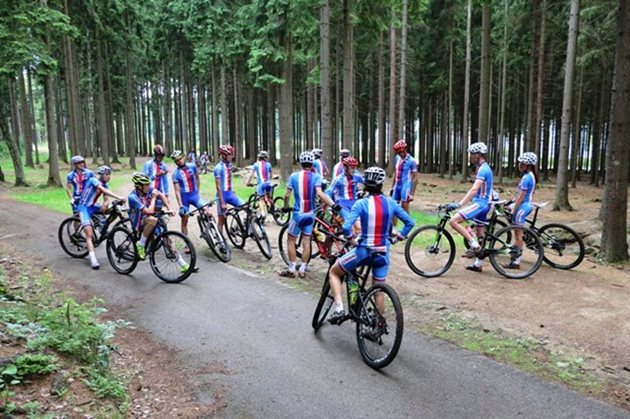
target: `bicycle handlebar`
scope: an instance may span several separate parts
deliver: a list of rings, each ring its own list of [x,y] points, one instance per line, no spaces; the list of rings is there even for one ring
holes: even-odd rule
[[[214,203],[213,201],[209,201],[199,208],[196,208],[188,213],[188,216],[193,216],[198,212],[199,212],[203,209],[211,207],[215,204]]]

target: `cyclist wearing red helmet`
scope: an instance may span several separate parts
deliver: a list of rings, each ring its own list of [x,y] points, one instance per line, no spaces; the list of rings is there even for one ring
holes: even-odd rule
[[[395,161],[395,169],[393,186],[390,194],[394,200],[398,202],[405,212],[409,213],[409,206],[414,197],[418,179],[418,174],[417,161],[407,152],[407,143],[402,138],[394,144],[394,150],[396,154]],[[397,226],[398,220],[394,217],[393,224],[394,229]]]
[[[343,159],[351,156],[351,154],[350,150],[346,149],[342,149],[340,152],[340,156],[339,161],[335,164],[333,168],[332,175],[333,179],[340,175],[344,172]]]
[[[358,185],[363,184],[363,178],[357,170],[359,163],[354,157],[347,156],[342,161],[344,171],[332,181],[331,185],[326,192],[335,202],[341,206],[341,214],[344,219],[348,216],[353,204],[357,201],[357,191]]]
[[[227,144],[219,146],[220,161],[215,165],[214,172],[217,194],[217,198],[219,203],[217,211],[218,215],[219,230],[222,231],[225,223],[225,214],[227,209],[227,205],[238,206],[243,205],[243,201],[232,191],[232,160],[235,153],[234,149],[231,145]]]

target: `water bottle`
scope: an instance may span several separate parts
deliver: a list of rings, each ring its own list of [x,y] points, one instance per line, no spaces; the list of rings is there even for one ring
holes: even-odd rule
[[[359,286],[358,282],[352,277],[348,277],[347,281],[347,285],[349,294],[349,305],[354,306],[357,301]]]
[[[317,242],[321,242],[325,241],[325,235],[321,232],[319,230],[316,226],[313,231],[314,236]]]

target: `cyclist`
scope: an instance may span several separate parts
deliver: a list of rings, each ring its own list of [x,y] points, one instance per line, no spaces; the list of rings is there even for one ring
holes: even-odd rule
[[[341,215],[344,219],[348,217],[351,209],[357,199],[357,187],[364,183],[363,178],[356,169],[360,163],[353,157],[345,157],[342,162],[344,170],[341,175],[335,177],[326,193],[338,204],[341,206]]]
[[[207,174],[208,170],[209,158],[208,152],[206,151],[205,150],[201,156],[200,155],[200,160],[201,166],[203,170],[202,174]]]
[[[344,172],[343,159],[351,156],[351,154],[350,150],[346,149],[342,149],[340,153],[340,157],[338,162],[334,165],[332,175],[333,179],[335,178]]]
[[[314,157],[313,168],[315,173],[319,174],[322,180],[326,179],[327,175],[327,167],[325,162],[322,158],[323,150],[318,148],[311,150]]]
[[[532,212],[532,198],[538,181],[536,170],[538,159],[537,155],[532,152],[524,152],[518,158],[518,170],[523,173],[521,180],[518,186],[518,194],[514,201],[512,210],[512,224],[523,226],[527,216]],[[523,231],[515,231],[515,245],[522,250],[523,248]],[[520,269],[521,256],[512,259],[509,264],[503,267],[510,269]]]
[[[469,146],[468,151],[470,154],[470,162],[476,166],[476,178],[474,184],[466,194],[463,199],[458,202],[449,205],[449,209],[453,210],[462,206],[471,200],[471,205],[465,207],[458,212],[449,222],[450,226],[465,238],[468,242],[473,252],[479,251],[481,247],[477,240],[461,223],[466,220],[476,219],[480,221],[484,221],[488,212],[489,203],[492,196],[493,180],[493,174],[492,170],[487,162],[486,156],[488,151],[486,144],[482,142],[476,142]],[[466,267],[467,270],[478,272],[482,271],[482,261],[478,257],[473,264]],[[476,229],[477,237],[482,237],[485,230],[485,225],[481,222],[476,224]]]
[[[395,168],[394,181],[390,195],[396,202],[400,204],[402,208],[405,212],[409,213],[409,206],[411,201],[413,201],[418,180],[418,169],[416,161],[407,150],[407,143],[402,138],[394,144],[394,150],[396,154],[395,161]],[[395,235],[395,229],[397,225],[397,218],[393,219],[393,235]]]
[[[170,155],[177,166],[172,176],[175,195],[179,208],[179,214],[181,218],[181,230],[184,235],[188,235],[188,212],[190,204],[200,209],[206,203],[200,198],[199,191],[200,182],[199,173],[196,165],[192,163],[186,163],[184,153],[180,150],[176,150]],[[210,211],[207,207],[205,211]]]
[[[235,152],[233,147],[229,144],[219,146],[220,161],[215,165],[214,174],[216,184],[217,196],[219,204],[218,209],[218,223],[219,231],[222,231],[225,224],[225,215],[227,208],[227,204],[234,206],[239,206],[243,205],[243,201],[232,191],[232,162]]]
[[[284,198],[284,211],[289,213],[289,199],[292,192],[294,197],[294,205],[292,218],[288,226],[287,250],[289,261],[288,269],[279,272],[279,276],[296,278],[296,239],[300,232],[303,236],[302,263],[297,274],[301,279],[305,277],[307,265],[309,261],[311,252],[311,242],[310,237],[313,231],[316,195],[327,205],[331,206],[336,212],[340,209],[322,190],[321,185],[322,181],[320,175],[312,171],[314,159],[313,152],[305,151],[300,154],[299,159],[302,170],[295,172],[290,176]]]
[[[120,197],[110,190],[107,184],[110,179],[112,171],[111,167],[107,166],[100,166],[96,173],[98,177],[95,176],[88,179],[85,183],[84,188],[78,203],[78,212],[80,216],[81,224],[84,229],[86,236],[86,242],[89,254],[92,269],[99,269],[100,265],[94,253],[93,234],[93,226],[91,217],[97,213],[103,214],[107,211],[109,202],[108,197],[112,197],[118,200],[124,201],[124,198]],[[105,196],[103,205],[97,204],[98,199],[101,195]]]
[[[191,148],[187,156],[187,162],[194,164],[196,167],[198,162],[197,159],[197,155],[194,147],[192,148]]]
[[[67,178],[66,191],[69,198],[73,214],[78,213],[78,202],[83,192],[86,181],[90,178],[94,177],[94,173],[88,169],[86,167],[85,159],[80,155],[76,155],[71,158],[71,164],[73,165],[73,169],[68,173]]]
[[[128,196],[129,215],[132,226],[140,235],[139,241],[135,243],[136,249],[136,253],[141,260],[145,260],[145,249],[146,241],[153,231],[157,223],[157,218],[153,215],[157,210],[157,204],[158,200],[162,201],[168,213],[174,215],[168,205],[168,201],[163,193],[156,188],[152,186],[153,182],[147,174],[140,172],[134,172],[131,177],[135,188]],[[182,268],[187,266],[182,265]]]
[[[258,153],[258,161],[253,166],[246,183],[248,186],[252,186],[251,181],[252,177],[255,175],[257,179],[257,191],[256,191],[261,210],[261,216],[263,220],[265,219],[267,210],[264,197],[267,197],[269,203],[272,199],[271,193],[272,191],[272,186],[271,182],[272,176],[272,165],[267,161],[268,157],[268,152],[263,150]]]
[[[168,169],[166,165],[163,161],[165,154],[163,147],[157,143],[153,148],[154,158],[149,160],[144,164],[143,171],[150,179],[152,184],[152,188],[158,190],[164,196],[157,199],[155,206],[156,211],[163,207],[163,203],[168,203],[169,190],[168,173]]]
[[[395,215],[403,221],[405,227],[390,241],[393,243],[405,239],[415,224],[412,218],[393,199],[382,194],[382,189],[387,173],[380,167],[370,167],[364,173],[364,183],[369,196],[356,202],[353,206],[349,216],[344,220],[343,232],[346,237],[352,241],[352,227],[356,220],[360,220],[361,226],[361,235],[355,248],[338,259],[330,269],[329,278],[335,304],[335,308],[329,319],[330,323],[338,323],[345,315],[342,297],[341,279],[346,272],[351,272],[359,266],[370,264],[372,268],[373,281],[381,282],[386,280],[389,269],[389,233]],[[383,313],[383,295],[376,295],[377,308]]]

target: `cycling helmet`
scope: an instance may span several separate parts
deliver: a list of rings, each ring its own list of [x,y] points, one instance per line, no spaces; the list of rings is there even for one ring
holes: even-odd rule
[[[347,157],[343,158],[342,162],[343,166],[348,167],[358,167],[359,163],[357,159],[349,156],[350,157]]]
[[[518,158],[518,162],[523,164],[535,166],[537,164],[538,158],[536,154],[532,152],[523,152]]]
[[[133,184],[137,186],[146,185],[150,184],[150,179],[145,173],[139,172],[134,172],[132,175],[132,180]]]
[[[225,145],[221,145],[219,148],[219,153],[224,156],[233,155],[234,155],[234,149],[231,145],[227,144]]]
[[[258,154],[258,159],[267,159],[268,157],[268,152],[263,150],[260,150]]]
[[[386,175],[385,171],[381,168],[376,166],[374,166],[365,170],[364,175],[363,173],[364,181],[365,185],[370,186],[376,186],[381,185],[385,182]]]
[[[85,163],[85,160],[83,156],[79,155],[76,155],[71,158],[71,163],[76,165],[77,164],[81,163]]]
[[[350,156],[351,154],[350,150],[346,149],[342,149],[340,153],[341,158],[345,158]]]
[[[318,148],[316,148],[312,150],[312,153],[315,159],[321,158],[322,154],[323,154],[323,150]]]
[[[305,151],[300,154],[299,158],[299,162],[302,164],[311,164],[313,163],[315,159],[313,153],[309,151]]]
[[[488,149],[485,143],[481,142],[478,142],[471,144],[468,149],[468,152],[472,154],[483,154],[483,155],[487,154],[488,150]]]
[[[96,172],[100,176],[107,174],[111,174],[112,172],[112,168],[108,166],[104,165],[99,167],[98,168]]]
[[[153,149],[153,152],[155,157],[162,156],[162,157],[166,155],[162,146],[158,144],[156,144]]]
[[[185,157],[183,152],[180,150],[176,150],[172,152],[171,157],[172,160],[177,161]]]
[[[406,150],[407,148],[407,143],[402,139],[401,139],[395,143],[394,146],[394,151],[397,153],[399,153]]]

